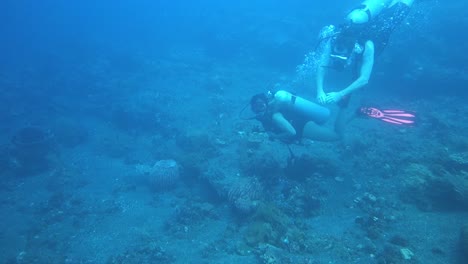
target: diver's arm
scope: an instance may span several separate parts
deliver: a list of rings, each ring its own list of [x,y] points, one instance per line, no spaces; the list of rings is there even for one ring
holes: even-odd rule
[[[325,103],[325,99],[326,95],[324,91],[324,86],[323,88],[325,74],[327,69],[327,67],[326,67],[329,63],[330,50],[331,48],[330,40],[327,40],[327,43],[325,44],[320,57],[319,64],[317,65],[316,76],[316,97],[320,104],[321,103]]]
[[[296,136],[296,131],[289,121],[285,119],[283,115],[279,112],[277,112],[273,114],[272,119],[274,125],[278,128],[280,132],[276,137],[280,139],[287,139]]]
[[[339,92],[341,97],[345,96],[350,94],[356,90],[368,84],[368,82],[372,73],[373,66],[374,62],[374,43],[370,40],[366,42],[362,60],[362,63],[359,77],[352,83],[347,87]]]

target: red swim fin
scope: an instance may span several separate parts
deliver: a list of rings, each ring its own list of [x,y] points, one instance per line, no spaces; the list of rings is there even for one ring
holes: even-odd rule
[[[372,107],[361,107],[358,111],[362,114],[369,117],[378,119],[383,121],[389,123],[397,125],[411,125],[415,123],[415,114],[407,112],[403,110],[390,109],[382,110]]]

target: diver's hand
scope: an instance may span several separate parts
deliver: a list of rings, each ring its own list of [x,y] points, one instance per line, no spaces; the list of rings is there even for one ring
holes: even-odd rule
[[[318,91],[317,97],[317,101],[321,104],[326,104],[326,100],[327,96],[325,92],[324,91],[320,91],[319,93]]]
[[[338,103],[343,97],[342,93],[340,92],[331,92],[326,95],[326,103]]]

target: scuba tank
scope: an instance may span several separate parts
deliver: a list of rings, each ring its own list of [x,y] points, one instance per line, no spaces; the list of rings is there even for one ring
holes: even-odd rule
[[[355,8],[347,15],[347,19],[353,23],[354,24],[363,24],[367,23],[376,16],[386,7],[390,4],[391,0],[364,0],[359,6]]]
[[[274,95],[274,99],[278,102],[279,107],[283,108],[283,107],[293,111],[300,114],[309,119],[319,124],[323,124],[329,119],[330,115],[330,111],[328,108],[307,100],[301,97],[296,96],[284,90],[279,90]]]

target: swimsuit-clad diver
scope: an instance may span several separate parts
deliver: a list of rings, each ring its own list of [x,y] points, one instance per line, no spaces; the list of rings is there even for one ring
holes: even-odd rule
[[[343,120],[338,122],[344,122],[344,110],[348,105],[351,93],[367,85],[371,76],[375,57],[382,52],[388,43],[391,34],[398,25],[400,25],[407,15],[414,0],[366,0],[358,7],[354,9],[347,15],[345,24],[337,27],[333,26],[324,27],[321,32],[321,38],[319,46],[321,55],[319,65],[316,74],[317,101],[321,104],[337,103],[340,108],[337,118]],[[355,77],[353,81],[344,88],[329,92],[324,87],[324,81],[326,72],[331,69],[341,71],[347,69],[352,69]]]

